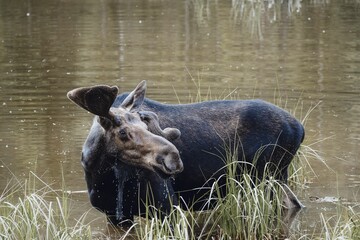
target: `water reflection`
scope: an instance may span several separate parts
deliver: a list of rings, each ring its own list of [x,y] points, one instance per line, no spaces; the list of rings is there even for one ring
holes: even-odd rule
[[[301,0],[293,0],[284,2],[272,0],[273,1],[255,1],[249,0],[245,1],[233,0],[231,8],[231,16],[234,22],[238,23],[241,26],[249,29],[251,35],[256,36],[261,40],[263,40],[262,27],[264,24],[271,23],[281,20],[284,18],[289,18],[294,12],[299,13],[301,8]],[[286,7],[287,11],[284,10]],[[281,14],[288,13],[285,15]]]
[[[29,170],[34,170],[51,183],[60,185],[62,168],[68,188],[73,191],[86,189],[83,173],[79,162],[81,147],[91,123],[92,116],[79,110],[66,99],[66,92],[76,87],[98,84],[119,85],[121,92],[129,90],[142,79],[148,79],[148,96],[160,101],[174,103],[195,100],[199,89],[207,95],[210,88],[211,98],[222,98],[230,93],[237,98],[248,98],[259,97],[279,104],[294,112],[301,120],[311,107],[321,102],[311,114],[306,124],[307,133],[306,144],[311,144],[323,139],[327,139],[314,145],[337,175],[330,171],[321,163],[311,162],[316,175],[302,197],[310,210],[304,216],[304,225],[309,224],[307,218],[318,220],[321,207],[319,203],[308,201],[309,196],[322,198],[327,197],[340,197],[352,203],[359,199],[359,173],[360,107],[359,40],[360,26],[359,1],[249,1],[211,1],[207,0],[165,1],[136,0],[132,1],[28,1],[0,1],[0,163],[0,190],[12,175],[22,178],[28,175]],[[82,201],[87,203],[87,196],[82,196]]]
[[[290,18],[293,13],[300,13],[301,7],[301,0],[282,1],[270,0],[272,1],[236,0],[232,0],[231,4],[228,8],[230,18],[228,19],[230,24],[232,22],[236,24],[234,28],[240,27],[246,30],[254,37],[263,40],[262,28],[264,27],[269,23],[273,23],[280,20]],[[194,15],[199,26],[208,26],[208,22],[212,21],[217,12],[220,7],[221,3],[211,4],[212,1],[208,0],[189,0],[187,7],[194,12]]]

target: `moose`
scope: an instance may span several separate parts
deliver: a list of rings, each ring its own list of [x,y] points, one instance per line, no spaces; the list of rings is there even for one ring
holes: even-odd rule
[[[151,203],[165,214],[171,211],[172,206],[184,204],[196,211],[209,207],[209,189],[215,181],[220,181],[226,172],[226,147],[236,150],[237,162],[236,174],[240,175],[251,166],[251,174],[255,183],[269,172],[282,184],[285,194],[284,201],[287,208],[300,208],[304,207],[287,185],[288,167],[304,138],[304,129],[301,123],[285,110],[262,100],[221,100],[187,104],[164,104],[145,98],[146,84],[145,80],[138,84],[132,92],[118,95],[118,87],[102,85],[78,88],[67,93],[68,98],[81,107],[95,115],[89,134],[83,146],[81,162],[84,170],[90,201],[94,207],[105,213],[110,223],[117,225],[125,225],[131,223],[134,217],[145,214],[146,200],[151,189]],[[219,184],[224,188],[225,181]],[[226,190],[222,189],[222,193],[226,195]]]

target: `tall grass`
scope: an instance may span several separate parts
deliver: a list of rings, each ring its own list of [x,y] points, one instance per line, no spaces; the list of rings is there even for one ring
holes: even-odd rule
[[[154,239],[194,239],[195,235],[194,233],[196,221],[192,212],[184,210],[178,206],[173,206],[173,210],[166,216],[160,217],[159,214],[152,215],[150,214],[146,214],[146,217],[141,219],[139,218],[135,226],[135,229],[138,239],[146,239],[150,240]],[[148,206],[148,209],[155,208],[152,206]]]
[[[355,206],[345,206],[340,203],[337,207],[337,215],[327,216],[323,214],[320,215],[321,229],[320,237],[316,237],[316,239],[328,239],[326,240],[335,239],[360,239],[360,212],[359,214],[360,207],[359,205]]]
[[[240,181],[230,177],[227,182],[231,186],[227,195],[223,197],[218,196],[218,202],[213,212],[211,212],[210,217],[213,221],[210,231],[222,238],[230,239],[262,239],[268,235],[275,236],[282,235],[277,231],[281,229],[282,220],[282,203],[280,189],[280,185],[273,179],[263,181],[255,187],[249,174],[245,174]]]
[[[220,180],[213,184],[209,200],[216,200],[217,202],[211,211],[192,212],[191,207],[181,208],[175,205],[169,215],[160,217],[152,213],[157,211],[149,204],[147,217],[137,218],[133,226],[121,236],[117,235],[116,239],[165,239],[283,239],[287,237],[293,239],[360,239],[360,219],[359,206],[346,206],[339,203],[337,213],[333,215],[321,214],[318,223],[320,231],[312,234],[289,233],[289,226],[292,222],[287,217],[287,211],[283,208],[282,197],[284,193],[280,184],[272,178],[266,179],[255,186],[250,175],[246,173],[240,177],[234,175],[236,163],[234,154],[228,154],[228,163],[226,167],[227,174],[224,175],[227,195],[223,195],[220,189],[221,185]],[[110,235],[105,235],[93,232],[88,222],[86,213],[76,219],[71,219],[72,203],[71,196],[65,191],[55,190],[40,179],[34,173],[30,172],[29,179],[23,182],[11,181],[0,194],[0,239],[108,239],[114,237]],[[299,160],[301,164],[303,154],[299,154]]]
[[[218,182],[213,185],[212,193],[209,199],[218,201],[213,209],[208,211],[195,212],[190,209],[184,210],[178,206],[174,206],[170,214],[162,219],[155,215],[148,215],[144,218],[138,220],[135,227],[137,235],[139,239],[261,239],[267,236],[283,236],[285,223],[283,217],[281,194],[281,185],[272,179],[263,182],[255,187],[249,175],[245,174],[240,182],[234,178],[228,178],[228,183],[232,186],[227,190],[231,192],[224,196],[220,193]],[[153,208],[151,205],[147,207]]]
[[[60,194],[38,178],[34,173],[30,172],[29,179],[22,183],[16,180],[10,181],[3,191],[0,196],[0,239],[92,239],[91,229],[89,225],[84,224],[85,214],[75,221],[70,221],[71,204],[71,200],[66,192],[62,191]],[[41,181],[42,187],[38,186]]]

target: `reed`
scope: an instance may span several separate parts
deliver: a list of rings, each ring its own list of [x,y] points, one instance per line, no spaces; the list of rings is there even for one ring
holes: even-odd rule
[[[162,217],[158,214],[151,214],[154,210],[158,213],[156,209],[150,205],[146,208],[149,209],[147,213],[145,218],[139,218],[135,225],[135,229],[138,239],[146,239],[150,240],[155,239],[195,239],[194,236],[195,223],[196,223],[191,211],[186,211],[182,209],[178,206],[173,206],[173,210],[166,216],[162,216]]]
[[[217,189],[213,192],[217,192],[217,204],[214,209],[210,214],[209,219],[212,219],[210,230],[211,234],[204,232],[201,234],[216,236],[222,239],[262,239],[268,235],[275,236],[282,234],[277,230],[281,229],[282,210],[282,204],[280,191],[281,187],[274,179],[264,181],[254,187],[251,177],[245,173],[240,181],[230,177],[226,180],[229,185],[228,192],[225,196],[220,196]],[[213,187],[218,188],[218,186]]]
[[[45,183],[32,172],[30,172],[29,179],[23,182],[16,180],[10,181],[0,196],[0,239],[92,239],[91,227],[83,222],[87,214],[82,215],[75,222],[70,221],[71,204],[71,200],[68,194],[64,191],[56,191]],[[38,187],[38,182],[41,182],[42,186]]]
[[[346,206],[340,203],[337,207],[337,214],[332,216],[326,216],[323,214],[320,215],[321,229],[320,237],[314,236],[313,239],[360,239],[360,220],[359,205],[355,206]]]

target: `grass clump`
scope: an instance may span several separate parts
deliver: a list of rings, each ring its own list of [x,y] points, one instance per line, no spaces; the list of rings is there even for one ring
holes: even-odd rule
[[[223,197],[218,196],[218,202],[214,210],[210,214],[209,219],[213,219],[211,230],[222,239],[264,239],[267,235],[276,236],[282,233],[278,232],[281,228],[282,220],[282,213],[281,186],[273,179],[263,181],[255,186],[249,174],[243,174],[241,182],[233,178],[229,178],[228,181],[233,182],[231,191]]]
[[[209,199],[213,200],[216,198],[217,202],[212,210],[195,212],[190,209],[184,210],[178,206],[174,206],[170,214],[161,218],[156,215],[148,215],[144,218],[138,218],[135,224],[135,229],[138,239],[217,239],[267,239],[268,236],[283,236],[285,223],[283,220],[282,201],[280,197],[281,185],[272,179],[265,181],[254,187],[250,175],[243,175],[243,181],[238,181],[234,179],[228,180],[234,182],[233,188],[234,192],[221,196],[218,184],[218,182],[214,183],[212,194]],[[280,192],[274,193],[274,188]],[[153,208],[151,205],[147,208]]]
[[[166,216],[159,216],[159,214],[147,214],[145,218],[139,218],[135,228],[136,234],[139,239],[145,239],[149,240],[156,239],[195,239],[195,235],[194,232],[196,221],[192,212],[181,209],[179,206],[173,206],[173,210]],[[157,209],[150,209],[154,211],[157,212]],[[153,206],[147,206],[149,208],[153,208]]]
[[[222,196],[219,184],[219,182],[214,183],[209,201],[216,199],[216,204],[212,210],[195,212],[190,209],[184,210],[178,206],[174,206],[170,214],[161,218],[156,214],[154,215],[149,214],[144,218],[139,218],[135,224],[136,234],[139,239],[265,239],[269,236],[283,236],[285,223],[283,216],[281,185],[277,183],[274,179],[264,181],[254,187],[254,184],[248,174],[244,174],[243,180],[239,181],[233,178],[227,180],[232,183],[232,192]],[[153,208],[153,206],[148,206],[148,208]]]
[[[30,178],[23,183],[14,180],[9,182],[0,196],[0,239],[91,239],[91,229],[89,225],[84,224],[85,215],[81,216],[78,220],[71,221],[70,216],[70,206],[71,200],[68,194],[62,191],[61,195],[47,184],[40,188],[34,182],[41,181],[34,173],[30,172]]]
[[[327,216],[321,212],[320,216],[321,228],[320,237],[314,237],[314,239],[356,239],[360,239],[360,215],[359,211],[360,205],[354,206],[345,206],[342,204],[337,205],[337,214],[332,216]]]
[[[216,199],[216,204],[214,210],[210,212],[209,217],[212,221],[210,231],[221,239],[263,239],[267,236],[278,236],[282,235],[283,215],[283,192],[281,183],[274,179],[271,174],[264,174],[263,178],[254,183],[254,172],[252,172],[255,168],[251,163],[238,162],[238,146],[232,146],[234,148],[226,147],[225,167],[226,171],[225,176],[221,176],[225,179],[223,187],[220,183],[222,179],[218,179],[213,186],[211,193],[210,199]],[[245,166],[242,174],[238,175],[239,166]],[[223,192],[225,188],[225,195]]]

